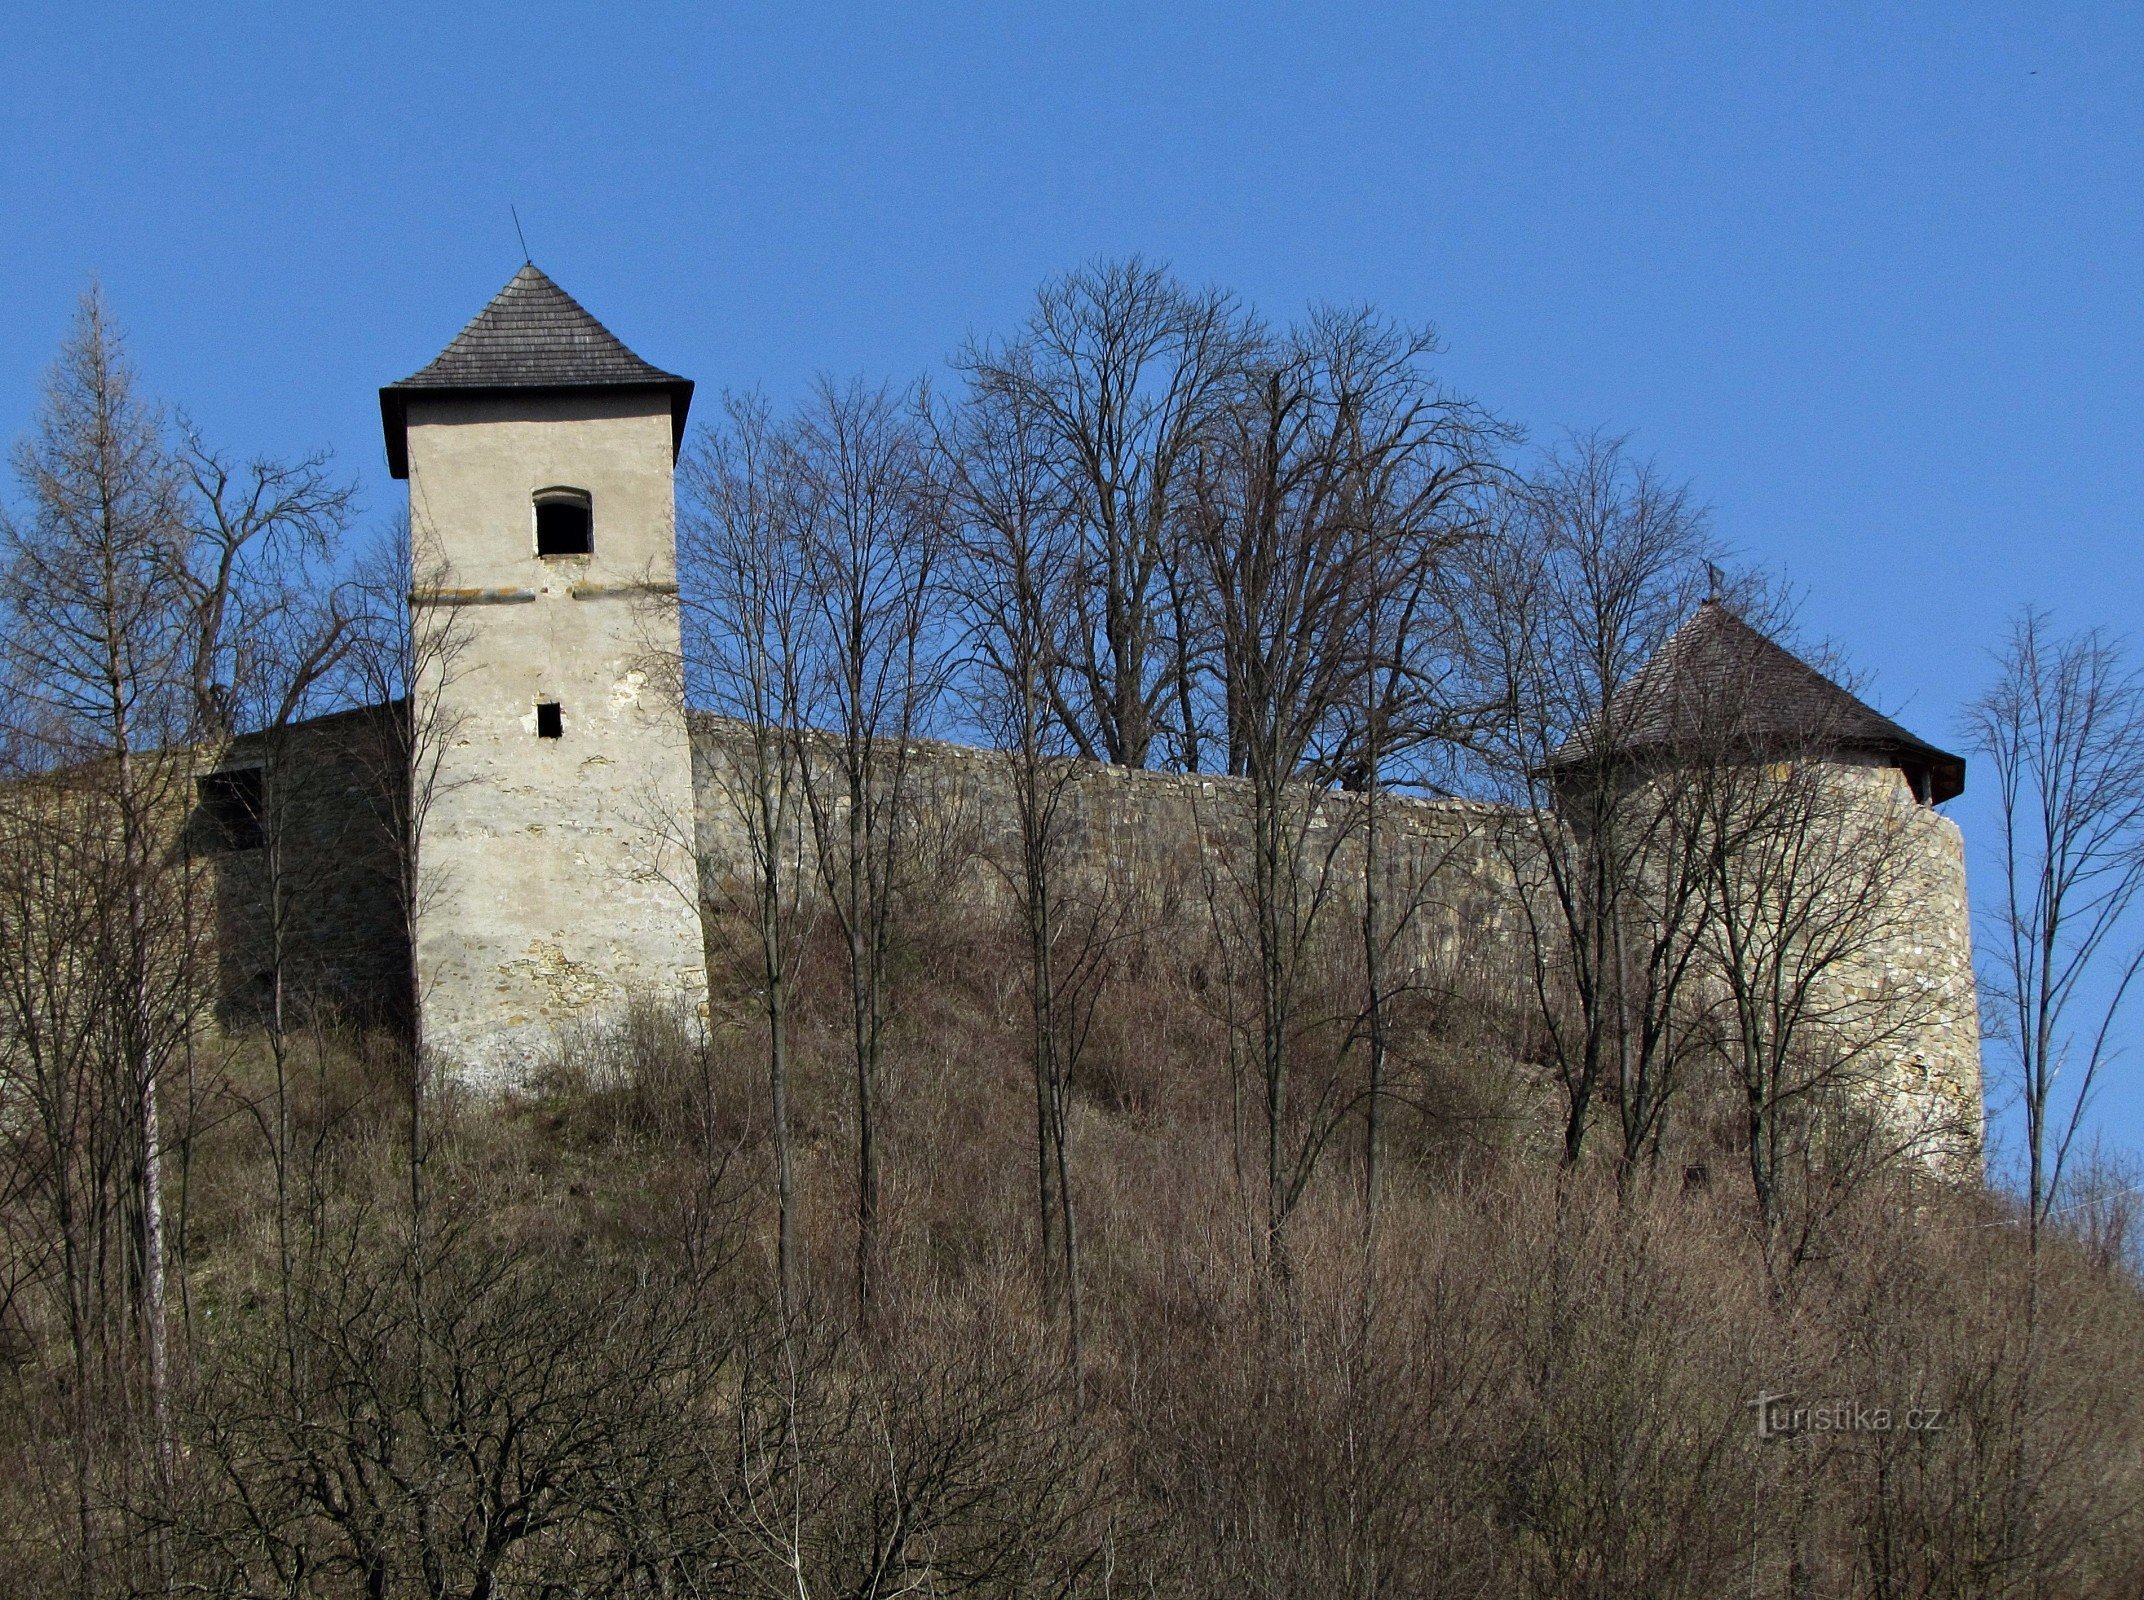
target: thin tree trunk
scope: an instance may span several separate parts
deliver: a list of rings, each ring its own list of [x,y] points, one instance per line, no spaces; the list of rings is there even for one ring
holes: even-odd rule
[[[1056,1156],[1056,1185],[1061,1212],[1064,1294],[1067,1315],[1068,1361],[1077,1393],[1082,1387],[1083,1355],[1082,1302],[1079,1265],[1080,1247],[1070,1183],[1069,1122],[1069,1085],[1060,1072],[1054,1097],[1055,1117],[1053,1144]]]
[[[1056,1080],[1054,982],[1051,957],[1049,904],[1042,879],[1046,871],[1037,857],[1031,821],[1024,821],[1027,874],[1026,893],[1030,964],[1032,1051],[1036,1120],[1039,1245],[1046,1299],[1055,1304],[1056,1211],[1055,1090]]]
[[[1262,769],[1254,774],[1254,892],[1260,963],[1261,1021],[1261,1063],[1265,1085],[1267,1136],[1267,1252],[1269,1269],[1280,1279],[1288,1275],[1285,1233],[1289,1202],[1284,1144],[1287,1101],[1287,1013],[1280,897],[1283,891],[1278,801],[1271,792],[1273,774]]]
[[[766,853],[760,896],[760,932],[769,1034],[769,1079],[776,1157],[778,1221],[777,1240],[778,1287],[786,1339],[796,1308],[795,1188],[789,1095],[788,998],[786,975],[787,953],[783,934],[778,861],[781,845],[778,821],[773,817],[762,778],[762,814]]]
[[[867,783],[858,777],[852,760],[848,830],[849,858],[847,864],[849,907],[846,929],[851,998],[855,1096],[858,1122],[857,1143],[857,1235],[855,1281],[859,1312],[869,1315],[878,1220],[878,1154],[876,1146],[874,1079],[876,1039],[872,1021],[872,980],[868,966],[866,830],[869,824],[864,812]]]
[[[1384,930],[1382,920],[1382,859],[1379,853],[1378,758],[1373,736],[1364,796],[1365,828],[1362,913],[1369,1053],[1364,1182],[1365,1230],[1374,1236],[1382,1176],[1383,1101],[1387,1045]]]
[[[126,688],[119,664],[125,660],[122,642],[108,637],[108,657],[114,668],[107,685],[113,709],[112,727],[125,874],[128,948],[126,1065],[135,1106],[139,1193],[138,1242],[142,1336],[151,1429],[152,1466],[160,1489],[169,1488],[172,1451],[169,1424],[161,1141],[154,1028],[149,997],[151,948],[147,903],[149,853],[137,787],[138,775],[126,709]]]
[[[76,1524],[81,1548],[77,1590],[87,1600],[93,1591],[98,1558],[94,1510],[95,1459],[91,1420],[93,1294],[74,1196],[74,1143],[64,1109],[67,1096],[63,1081],[55,1084],[61,1107],[54,1135],[56,1206],[67,1292],[66,1307],[73,1371],[71,1455],[74,1479]]]

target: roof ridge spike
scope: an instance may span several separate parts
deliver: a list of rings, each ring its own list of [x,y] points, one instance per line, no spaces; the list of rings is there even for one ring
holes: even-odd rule
[[[483,308],[427,366],[379,391],[390,470],[395,478],[407,477],[407,408],[411,398],[448,393],[488,394],[625,389],[660,390],[671,397],[674,450],[681,445],[693,382],[646,362],[532,262],[526,262]]]

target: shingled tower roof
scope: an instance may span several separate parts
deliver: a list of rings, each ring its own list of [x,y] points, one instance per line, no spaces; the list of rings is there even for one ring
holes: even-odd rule
[[[411,376],[381,389],[380,398],[390,472],[396,479],[407,477],[407,408],[411,399],[438,394],[492,395],[541,392],[635,389],[661,391],[670,397],[675,447],[681,443],[693,382],[653,366],[634,353],[533,263],[527,263],[433,361]]]
[[[1811,747],[1878,758],[1901,768],[1919,797],[1937,803],[1963,792],[1965,761],[1920,739],[1745,622],[1721,601],[1706,600],[1613,700],[1610,718],[1615,754],[1623,760],[1674,759],[1718,740],[1723,729],[1736,745],[1757,757],[1791,754]],[[1550,771],[1574,768],[1591,759],[1596,733],[1586,730],[1567,740],[1550,761]]]

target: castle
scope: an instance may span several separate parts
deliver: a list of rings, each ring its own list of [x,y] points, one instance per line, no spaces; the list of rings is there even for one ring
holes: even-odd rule
[[[406,703],[309,724],[276,746],[243,739],[203,786],[204,810],[221,816],[230,989],[242,988],[261,938],[259,867],[248,861],[242,814],[265,780],[300,819],[317,886],[294,898],[293,935],[320,993],[397,998],[433,1056],[475,1083],[508,1083],[553,1046],[561,1030],[614,1018],[636,999],[704,1008],[709,984],[703,911],[744,857],[738,820],[721,802],[734,729],[681,706],[653,665],[680,652],[674,478],[694,385],[639,358],[532,264],[525,266],[428,366],[379,391],[389,467],[408,487],[415,571],[409,601],[421,649]],[[1826,760],[1910,847],[1912,871],[1892,890],[1911,902],[1847,981],[1873,993],[1911,990],[1927,1003],[1911,1040],[1891,1054],[1887,1092],[1902,1117],[1932,1127],[1976,1161],[1981,1122],[1979,1045],[1959,830],[1930,807],[1963,788],[1963,763],[1908,733],[1723,611],[1706,607],[1647,673],[1701,686],[1729,662],[1779,714],[1821,712],[1835,731]],[[1408,961],[1449,965],[1510,934],[1516,887],[1498,832],[1512,819],[1478,803],[1392,798],[1392,876],[1411,885],[1422,910],[1405,943]],[[1158,904],[1195,876],[1232,801],[1231,780],[1095,766],[1075,783],[1067,815],[1085,867]],[[417,717],[427,720],[421,766],[404,797],[421,877],[398,887],[359,869],[358,755],[366,740],[405,755]],[[990,752],[932,745],[917,752],[918,788],[934,806],[968,815],[971,854],[1005,830],[1004,778]],[[1635,772],[1673,756],[1675,728],[1638,728],[1626,753]]]

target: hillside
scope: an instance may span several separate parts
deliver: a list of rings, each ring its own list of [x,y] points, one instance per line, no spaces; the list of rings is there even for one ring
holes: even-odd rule
[[[785,1329],[774,1267],[775,1199],[764,1059],[744,968],[717,966],[717,1023],[706,1041],[655,1013],[575,1045],[529,1093],[501,1106],[438,1101],[417,1163],[395,1053],[325,1036],[252,1037],[199,1064],[176,1112],[172,1457],[161,1471],[93,1350],[79,1367],[47,1301],[9,1299],[0,1552],[14,1594],[163,1591],[227,1595],[1230,1594],[1316,1595],[2134,1594],[2144,1573],[2144,1391],[2134,1367],[2144,1316],[2117,1211],[2089,1206],[2033,1262],[2005,1204],[1889,1168],[1802,1189],[1779,1231],[1761,1227],[1726,1142],[1699,1130],[1622,1182],[1606,1161],[1561,1170],[1525,1065],[1498,1057],[1484,1008],[1452,994],[1405,1007],[1375,1227],[1364,1210],[1359,1129],[1338,1130],[1292,1221],[1285,1261],[1268,1254],[1251,1120],[1211,998],[1159,951],[1126,952],[1101,987],[1074,1081],[1066,1148],[1078,1237],[1078,1356],[1059,1277],[1037,1265],[1034,1106],[1016,940],[980,919],[913,914],[900,931],[881,1100],[883,1200],[869,1306],[856,1304],[855,1144],[837,950],[820,929],[798,971],[792,1069],[799,1288]],[[1693,1131],[1734,1122],[1692,1110]]]

